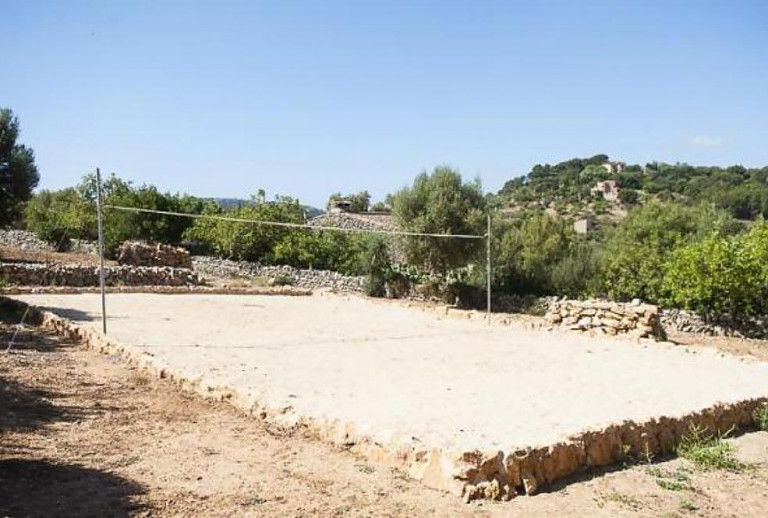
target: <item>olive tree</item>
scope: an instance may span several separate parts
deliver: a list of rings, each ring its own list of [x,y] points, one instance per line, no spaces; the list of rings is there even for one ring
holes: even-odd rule
[[[486,203],[479,180],[464,182],[458,172],[446,166],[438,166],[430,173],[424,172],[418,175],[411,186],[403,188],[392,197],[393,214],[401,229],[412,232],[446,234],[483,234]],[[410,263],[437,273],[445,273],[451,269],[463,266],[477,259],[482,249],[482,240],[441,238],[416,236],[407,236],[402,239],[402,249]]]

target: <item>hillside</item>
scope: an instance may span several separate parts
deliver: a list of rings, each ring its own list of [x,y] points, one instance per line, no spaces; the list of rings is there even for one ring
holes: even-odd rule
[[[563,216],[582,217],[587,216],[599,219],[617,219],[622,217],[631,206],[651,199],[674,200],[689,204],[708,202],[731,213],[736,219],[749,220],[768,216],[768,167],[748,169],[737,164],[726,168],[713,166],[692,166],[684,163],[670,164],[655,162],[642,165],[610,160],[607,155],[602,154],[587,158],[576,158],[553,165],[537,164],[525,175],[509,180],[492,199],[498,207],[511,211],[543,210]]]

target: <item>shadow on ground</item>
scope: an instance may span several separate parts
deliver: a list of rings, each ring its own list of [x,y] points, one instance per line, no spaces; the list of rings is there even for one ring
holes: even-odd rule
[[[90,411],[81,408],[55,404],[54,401],[62,396],[52,391],[24,386],[15,381],[0,377],[0,437],[11,431],[32,431],[55,421],[72,422],[83,419]],[[7,449],[7,443],[0,449],[0,451]]]
[[[129,516],[141,510],[142,506],[136,497],[144,493],[144,489],[136,483],[112,474],[76,465],[57,464],[42,460],[7,459],[0,461],[0,516],[37,517],[118,517]]]

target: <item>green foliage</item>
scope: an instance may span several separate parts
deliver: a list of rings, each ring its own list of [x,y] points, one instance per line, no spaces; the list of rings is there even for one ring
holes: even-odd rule
[[[757,408],[753,412],[753,418],[756,425],[759,430],[764,431],[768,431],[768,403],[764,403],[763,405]]]
[[[370,211],[373,212],[391,212],[391,206],[386,203],[387,202],[379,201],[374,204],[370,207]]]
[[[273,286],[293,286],[294,282],[293,278],[287,275],[279,274],[270,280],[270,284]]]
[[[684,435],[676,449],[677,455],[692,462],[699,468],[706,471],[721,469],[734,472],[743,471],[746,466],[733,456],[733,447],[723,439],[729,434],[721,435],[709,434],[706,429],[691,424],[688,433]]]
[[[675,250],[665,268],[664,290],[668,304],[706,314],[729,314],[736,317],[746,317],[764,315],[768,309],[768,224],[761,222],[745,233],[733,236],[725,236],[716,231],[699,242],[690,244]]]
[[[664,265],[671,252],[677,247],[690,242],[717,227],[724,232],[732,232],[736,229],[727,214],[708,207],[688,207],[678,204],[653,201],[632,211],[606,239],[601,290],[614,299],[623,300],[638,298],[656,303],[664,299]]]
[[[639,196],[637,191],[631,188],[619,189],[618,199],[621,203],[625,205],[636,205],[639,200]]]
[[[27,204],[25,210],[26,227],[40,238],[51,243],[65,245],[68,238],[92,239],[96,234],[96,216],[94,207],[82,197],[79,191],[73,188],[69,188],[57,191],[44,190],[37,193]]]
[[[328,210],[333,206],[335,202],[341,201],[345,201],[350,204],[349,211],[354,213],[367,212],[369,209],[371,196],[366,189],[356,194],[343,195],[338,192],[330,195],[327,205]]]
[[[69,188],[57,191],[42,191],[34,196],[26,206],[27,227],[42,239],[56,243],[64,236],[95,240],[97,236],[96,215],[96,179],[94,173],[85,176],[77,188]],[[184,232],[192,223],[191,219],[169,215],[127,212],[104,208],[104,232],[105,252],[108,256],[113,255],[125,240],[138,239],[153,242],[180,243]],[[201,213],[205,203],[200,199],[191,196],[159,192],[156,187],[143,185],[136,187],[112,174],[103,181],[103,204],[176,212]]]
[[[696,167],[681,163],[674,164],[656,163],[627,165],[622,172],[610,173],[601,166],[608,161],[607,155],[597,155],[588,159],[576,158],[553,165],[545,164],[536,164],[527,175],[509,180],[498,193],[498,198],[508,202],[523,203],[538,201],[547,204],[551,201],[561,201],[570,205],[589,197],[589,191],[597,181],[611,179],[617,182],[621,203],[631,206],[639,200],[631,191],[643,191],[658,200],[677,200],[693,205],[703,202],[712,203],[725,210],[738,219],[753,220],[761,216],[768,218],[768,167],[748,169],[738,165],[725,168],[717,167]]]
[[[18,120],[10,109],[2,108],[0,112],[0,227],[17,222],[23,211],[23,204],[32,197],[32,192],[39,182],[39,175],[35,163],[33,150],[17,142],[19,131],[19,125]]]
[[[392,203],[394,216],[402,229],[413,232],[449,234],[463,234],[482,235],[484,230],[484,220],[485,200],[479,181],[464,183],[459,173],[446,166],[435,167],[431,174],[424,172],[416,177],[412,186],[401,189],[393,197]],[[403,237],[402,246],[409,263],[439,273],[465,265],[477,259],[482,249],[482,240],[433,238],[419,237]]]
[[[598,254],[593,244],[576,235],[567,221],[544,214],[539,213],[512,220],[500,220],[495,223],[495,236],[493,248],[494,282],[497,289],[507,293],[526,294],[556,294],[574,296],[584,293],[597,272],[598,264],[597,260]]]
[[[272,251],[281,240],[296,230],[288,228],[235,221],[200,218],[183,234],[185,238],[205,244],[218,256],[236,260],[263,261],[269,258]],[[225,211],[214,204],[209,204],[203,209],[203,214],[252,221],[264,221],[300,224],[304,222],[304,212],[298,201],[287,197],[278,197],[276,202],[261,202]],[[312,251],[303,256],[296,254],[290,255],[285,248],[281,254],[294,260],[296,264],[312,259]],[[301,236],[287,239],[303,239],[316,245],[313,237]]]
[[[359,273],[366,274],[363,288],[366,295],[374,297],[382,297],[386,295],[386,285],[394,276],[390,258],[390,253],[385,239],[380,236],[374,235],[364,237],[358,258],[359,264]]]

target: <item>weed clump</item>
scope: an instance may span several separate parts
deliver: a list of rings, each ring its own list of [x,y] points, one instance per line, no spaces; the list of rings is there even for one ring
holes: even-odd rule
[[[723,469],[728,471],[737,472],[744,470],[745,464],[737,460],[733,455],[733,446],[723,440],[729,435],[730,430],[722,435],[715,435],[707,432],[706,428],[691,425],[688,434],[684,435],[676,450],[677,455],[692,462],[699,468],[706,471]]]
[[[755,424],[759,430],[764,431],[768,431],[768,403],[764,403],[761,407],[756,408],[753,412],[753,417]]]

